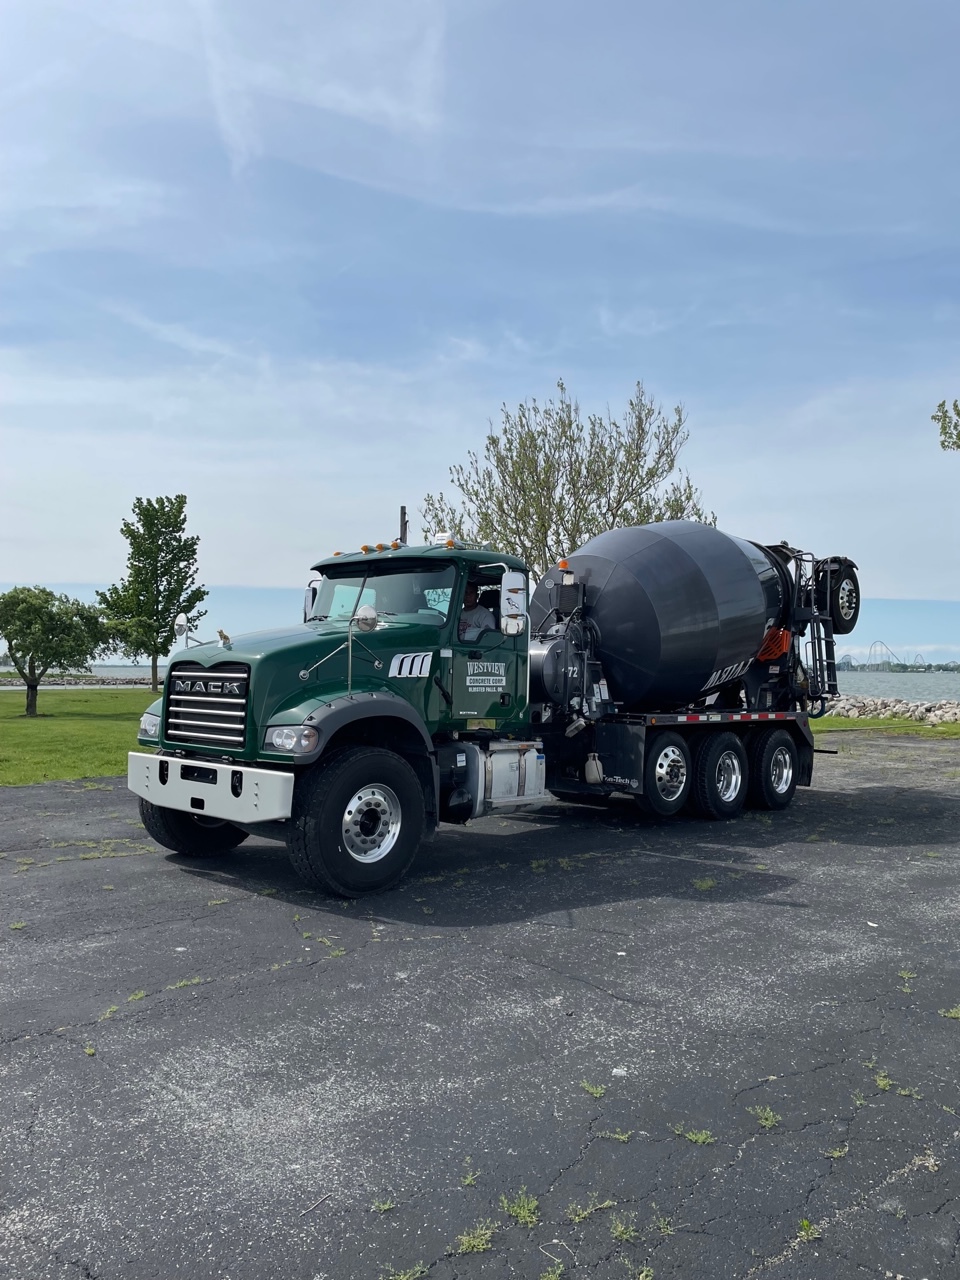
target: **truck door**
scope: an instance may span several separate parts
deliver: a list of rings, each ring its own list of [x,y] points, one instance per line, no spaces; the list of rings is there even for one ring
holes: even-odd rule
[[[458,631],[453,643],[452,716],[456,719],[467,719],[474,728],[506,728],[506,722],[521,718],[526,707],[526,668],[527,636],[506,637],[497,629],[479,631],[469,628],[462,639]],[[493,621],[499,628],[499,579],[491,579],[491,585],[481,588],[478,604],[493,614]]]

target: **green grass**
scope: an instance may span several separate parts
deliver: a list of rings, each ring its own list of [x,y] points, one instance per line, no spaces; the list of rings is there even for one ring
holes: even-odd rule
[[[898,734],[908,734],[933,739],[953,739],[960,738],[960,723],[951,723],[940,725],[926,725],[910,719],[902,718],[870,718],[850,719],[828,716],[809,721],[810,726],[815,734],[832,731],[840,731],[867,730]]]
[[[31,784],[51,780],[65,780],[126,774],[126,752],[137,749],[136,736],[140,715],[157,697],[147,689],[125,690],[97,688],[86,690],[46,689],[41,685],[38,697],[38,717],[28,719],[24,714],[25,690],[0,690],[0,786]]]

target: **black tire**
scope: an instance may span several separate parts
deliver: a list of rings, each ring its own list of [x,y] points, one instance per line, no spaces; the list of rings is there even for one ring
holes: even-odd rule
[[[648,735],[646,740],[643,776],[643,794],[636,797],[638,805],[643,811],[662,817],[672,816],[684,807],[690,795],[693,781],[693,771],[689,745],[681,735],[673,732],[661,732]]]
[[[861,594],[857,573],[850,565],[842,565],[840,569],[831,573],[831,583],[829,593],[822,587],[818,592],[818,609],[830,617],[835,635],[846,635],[853,631],[858,621],[861,602]]]
[[[797,786],[799,757],[796,744],[792,736],[787,730],[776,728],[760,731],[750,744],[748,802],[755,807],[771,810],[784,810],[791,802]]]
[[[694,760],[692,797],[697,812],[703,817],[714,820],[725,820],[737,816],[744,806],[747,797],[749,777],[747,754],[741,739],[733,732],[708,732],[700,741]]]
[[[139,802],[140,817],[147,832],[158,844],[182,856],[194,858],[214,858],[232,850],[248,838],[248,833],[226,821],[157,806],[142,798]]]
[[[416,772],[406,760],[392,751],[378,748],[358,747],[348,749],[299,776],[295,785],[288,850],[291,862],[300,877],[313,886],[350,899],[395,886],[413,861],[424,829],[425,817],[423,792]]]

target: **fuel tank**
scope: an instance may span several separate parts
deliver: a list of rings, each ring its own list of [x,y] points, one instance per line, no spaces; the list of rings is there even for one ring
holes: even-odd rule
[[[595,654],[600,660],[612,698],[631,711],[667,710],[698,701],[728,682],[738,679],[757,655],[769,627],[786,625],[790,582],[785,568],[771,553],[750,542],[697,522],[672,521],[610,530],[593,538],[566,558],[568,566],[585,590],[584,616],[596,637]],[[533,635],[550,626],[569,597],[561,597],[562,571],[555,566],[538,582],[530,607]]]

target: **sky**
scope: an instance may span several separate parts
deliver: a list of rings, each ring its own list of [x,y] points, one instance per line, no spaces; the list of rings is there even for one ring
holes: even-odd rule
[[[955,96],[960,9],[954,0],[676,3],[465,0],[228,0],[6,0],[0,19],[0,580],[27,583],[111,583],[124,573],[126,546],[118,531],[136,496],[187,493],[189,531],[200,535],[200,580],[215,586],[297,587],[319,556],[395,536],[401,502],[416,516],[425,493],[449,488],[448,468],[479,448],[504,404],[551,397],[561,377],[585,411],[620,413],[638,380],[667,408],[683,403],[690,433],[682,460],[726,531],[855,559],[867,598],[960,601],[960,453],[942,453],[930,416],[939,400],[960,395],[960,119]]]

